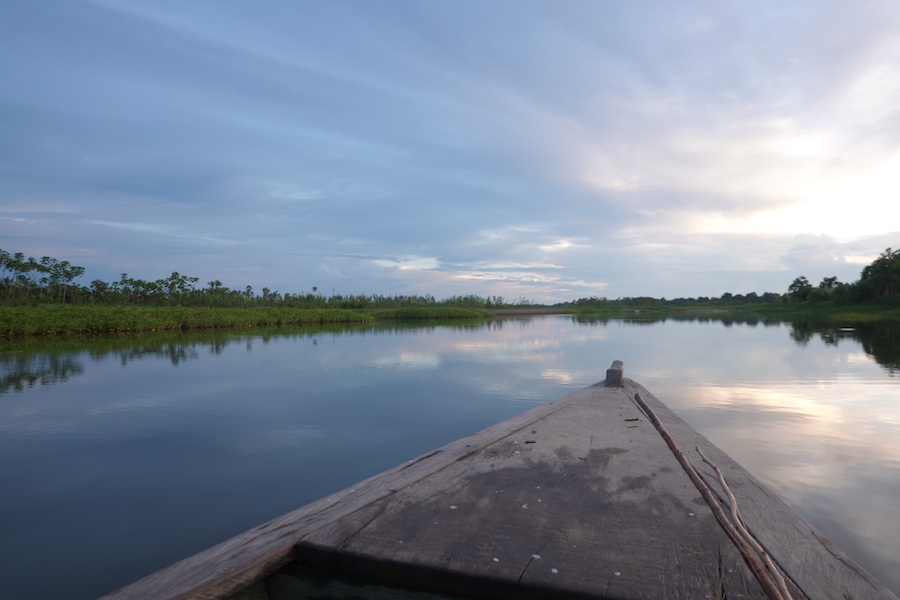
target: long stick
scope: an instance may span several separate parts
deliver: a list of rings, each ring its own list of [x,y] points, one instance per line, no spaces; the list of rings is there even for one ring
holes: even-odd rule
[[[741,536],[754,550],[763,561],[768,571],[775,581],[780,591],[786,600],[792,600],[792,596],[780,569],[774,563],[771,557],[749,530],[745,526],[739,512],[737,499],[728,485],[720,468],[703,453],[699,446],[694,446],[704,462],[715,471],[721,486],[729,498],[730,506],[731,521]]]
[[[753,574],[771,600],[790,600],[783,596],[777,585],[773,581],[763,564],[758,559],[752,549],[738,532],[729,520],[722,507],[710,489],[702,479],[676,443],[671,437],[654,412],[645,402],[639,393],[635,393],[634,399],[650,420],[707,503],[724,531],[735,545]]]

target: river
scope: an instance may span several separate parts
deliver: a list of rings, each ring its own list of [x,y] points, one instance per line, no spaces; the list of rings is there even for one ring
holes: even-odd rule
[[[626,376],[639,382],[759,478],[860,564],[900,595],[900,326],[877,321],[853,326],[766,321],[732,315],[649,318],[639,314],[623,320],[556,315],[477,322],[384,324],[321,328],[277,328],[105,337],[2,341],[0,354],[0,589],[8,599],[91,599],[260,523],[428,451],[603,378],[612,360],[624,360]]]

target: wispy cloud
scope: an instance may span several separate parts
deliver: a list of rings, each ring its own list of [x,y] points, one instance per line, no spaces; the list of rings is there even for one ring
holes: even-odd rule
[[[149,278],[171,269],[238,286],[249,284],[287,291],[316,286],[346,292],[525,295],[545,302],[584,294],[673,296],[782,291],[795,276],[854,278],[868,257],[900,242],[900,107],[900,7],[834,2],[738,5],[648,0],[618,5],[526,1],[364,4],[273,2],[251,9],[208,2],[150,4],[127,0],[52,1],[46,11],[24,2],[2,8],[0,38],[17,51],[0,54],[0,112],[5,134],[0,139],[0,232],[10,250],[81,260],[91,277],[108,278],[124,270]]]

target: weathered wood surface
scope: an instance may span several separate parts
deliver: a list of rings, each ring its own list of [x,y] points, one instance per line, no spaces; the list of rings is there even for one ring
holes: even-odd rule
[[[613,362],[611,368],[607,369],[605,384],[605,386],[610,388],[622,386],[624,371],[624,363],[618,360]]]
[[[160,600],[222,598],[291,562],[478,598],[660,598],[766,598],[759,585],[654,427],[631,399],[637,391],[715,491],[717,480],[693,449],[697,444],[721,468],[738,499],[745,522],[787,574],[795,599],[889,599],[895,597],[719,449],[697,433],[642,387],[624,378],[621,387],[593,386],[566,396],[442,448],[284,516],[104,597],[108,600],[151,598]],[[285,577],[290,577],[290,567],[277,576],[281,584],[268,586],[271,600],[282,600]]]

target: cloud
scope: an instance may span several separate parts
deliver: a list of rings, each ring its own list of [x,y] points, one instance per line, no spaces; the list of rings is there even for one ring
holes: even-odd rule
[[[437,268],[440,263],[436,258],[430,257],[405,257],[400,259],[377,259],[373,261],[375,264],[383,267],[394,268],[401,271],[408,270],[431,270]]]
[[[839,2],[747,5],[642,1],[626,4],[521,2],[366,5],[271,3],[262,11],[208,2],[184,3],[95,0],[55,3],[45,12],[23,3],[4,7],[0,35],[15,52],[1,55],[0,226],[10,250],[82,262],[93,279],[128,272],[147,279],[176,269],[237,287],[249,284],[287,291],[310,286],[363,293],[525,294],[537,300],[570,300],[569,294],[684,296],[726,292],[779,291],[798,275],[852,277],[866,258],[898,243],[899,110],[894,99],[900,86],[900,10],[887,5],[866,8]]]

